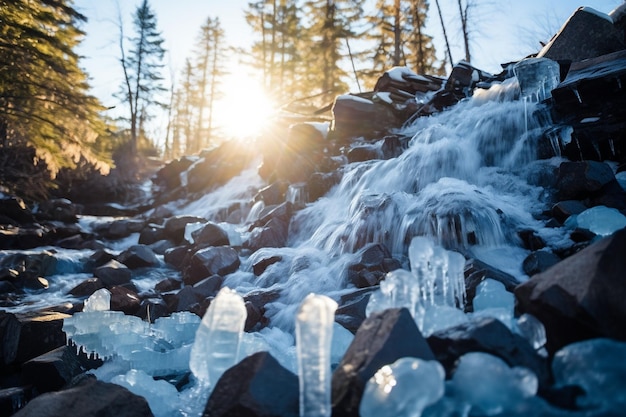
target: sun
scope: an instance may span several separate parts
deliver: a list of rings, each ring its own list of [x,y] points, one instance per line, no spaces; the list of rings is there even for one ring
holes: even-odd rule
[[[276,105],[271,99],[265,90],[260,80],[243,71],[239,71],[225,76],[221,85],[224,95],[215,102],[215,123],[227,136],[239,139],[248,139],[258,137],[262,132],[263,128],[267,126],[276,109]]]

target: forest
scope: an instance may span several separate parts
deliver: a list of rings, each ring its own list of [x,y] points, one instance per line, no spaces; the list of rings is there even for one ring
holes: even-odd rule
[[[72,0],[1,0],[0,14],[0,178],[1,191],[20,196],[29,201],[39,201],[56,194],[62,196],[79,193],[104,178],[111,183],[106,193],[113,197],[123,197],[125,187],[137,177],[149,160],[163,161],[197,153],[229,138],[214,121],[216,104],[225,93],[222,81],[228,74],[227,60],[234,55],[243,58],[243,64],[257,72],[275,102],[282,103],[286,110],[306,115],[331,104],[334,97],[348,91],[348,81],[356,82],[361,91],[370,91],[383,71],[395,66],[406,66],[420,74],[443,75],[451,57],[442,62],[436,56],[432,36],[424,32],[426,18],[431,15],[442,17],[437,0],[432,11],[428,0],[377,0],[372,10],[366,10],[366,0],[265,0],[248,2],[244,18],[255,34],[254,42],[245,50],[232,48],[225,42],[225,31],[218,16],[209,16],[198,30],[194,49],[179,74],[170,75],[171,83],[166,83],[164,39],[149,0],[139,2],[132,16],[132,32],[126,34],[119,24],[119,70],[123,75],[117,95],[123,115],[114,119],[106,116],[106,109],[93,94],[76,49],[86,35],[81,29],[87,18],[73,6]],[[468,26],[475,3],[470,0],[458,0],[458,14],[465,42],[466,60],[470,60],[470,32]],[[167,127],[164,138],[149,137],[146,127],[157,114],[167,115]]]

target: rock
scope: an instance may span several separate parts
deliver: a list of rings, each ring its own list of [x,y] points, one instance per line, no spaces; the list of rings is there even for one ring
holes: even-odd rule
[[[143,320],[153,323],[157,318],[168,316],[171,312],[166,303],[163,299],[159,298],[151,298],[142,300],[139,307],[139,311],[135,314]]]
[[[0,250],[12,250],[16,249],[21,250],[30,249],[50,245],[53,240],[49,229],[39,225],[33,225],[26,227],[9,227],[5,229],[0,229]]]
[[[173,160],[161,168],[155,175],[153,182],[170,190],[181,186],[181,173],[187,170],[197,159],[197,157],[189,156],[184,156],[179,159]]]
[[[191,234],[195,244],[200,244],[207,247],[210,246],[229,246],[230,244],[229,238],[227,233],[223,229],[217,225],[209,222],[205,224],[202,228],[195,231]]]
[[[62,330],[63,319],[71,316],[66,314],[50,312],[19,314],[11,314],[0,310],[0,367],[6,367],[23,363],[33,358],[66,344],[65,334]]]
[[[386,135],[383,139],[381,146],[382,159],[389,159],[397,157],[402,154],[406,147],[403,143],[400,136],[396,135]]]
[[[539,250],[531,253],[524,259],[523,264],[523,270],[528,276],[532,276],[536,274],[544,271],[555,265],[561,261],[560,257],[553,253],[548,251]]]
[[[2,197],[0,200],[0,215],[4,216],[14,221],[18,224],[32,223],[35,220],[31,211],[20,197]]]
[[[95,228],[96,233],[107,239],[119,239],[130,236],[131,234],[140,232],[145,226],[145,220],[141,219],[134,219],[126,218],[124,219],[117,219],[107,224],[103,224]]]
[[[105,287],[109,288],[118,285],[126,284],[130,282],[132,277],[132,274],[130,269],[116,260],[111,260],[105,264],[94,269],[94,276],[101,280]]]
[[[242,247],[255,251],[264,248],[270,247],[277,248],[286,246],[288,234],[288,224],[277,218],[269,221],[263,226],[253,229],[248,238],[244,243]]]
[[[166,250],[164,254],[164,261],[168,264],[173,266],[178,269],[182,269],[185,264],[185,260],[189,253],[189,246],[178,246]]]
[[[427,338],[428,343],[438,361],[443,365],[448,377],[452,374],[457,360],[463,355],[470,352],[483,352],[498,356],[510,366],[523,366],[534,372],[542,388],[549,386],[550,378],[547,361],[536,353],[528,341],[521,336],[511,332],[504,324],[495,318],[487,317],[473,318],[468,322],[434,333]]]
[[[623,325],[626,319],[626,309],[623,301],[626,296],[626,257],[615,255],[626,253],[626,229],[622,229],[573,255],[547,270],[534,276],[530,280],[516,287],[517,311],[532,314],[545,325],[547,337],[547,348],[549,352],[555,352],[565,345],[590,338],[603,337],[626,340],[626,329]]]
[[[253,330],[258,324],[263,322],[265,309],[261,309],[256,305],[249,301],[246,301],[245,304],[247,314],[246,319],[244,326],[244,331],[249,332]]]
[[[125,250],[117,257],[117,261],[125,265],[131,269],[135,269],[147,267],[157,267],[160,263],[154,252],[147,246],[139,244],[141,245],[134,245]]]
[[[211,247],[199,250],[192,257],[188,268],[185,270],[183,280],[186,285],[192,285],[207,277],[214,275],[218,275],[223,276],[231,273],[237,270],[240,265],[240,260],[238,254],[232,247],[225,246],[219,247]]]
[[[105,287],[101,280],[97,277],[93,277],[86,280],[82,282],[70,290],[68,293],[76,297],[88,297],[96,291]]]
[[[139,310],[140,304],[140,300],[136,292],[128,288],[121,286],[114,286],[108,289],[111,293],[110,310],[115,311],[121,311],[128,315],[134,315]]]
[[[557,60],[567,60],[575,62],[596,57],[621,50],[625,48],[623,36],[614,25],[610,17],[587,7],[579,7],[570,17],[560,30],[545,47],[536,56]]]
[[[565,200],[557,203],[553,206],[551,210],[552,216],[562,224],[572,215],[576,215],[586,210],[587,208],[583,203],[577,200]]]
[[[335,321],[354,334],[366,318],[366,308],[372,293],[379,288],[376,286],[356,290],[351,293],[341,296],[338,307],[335,313]]]
[[[256,157],[250,149],[245,148],[240,145],[239,141],[224,141],[218,146],[208,150],[202,151],[198,160],[191,165],[187,171],[187,182],[186,187],[189,192],[197,192],[211,189],[224,184],[238,174],[244,169],[249,167],[252,157]]]
[[[518,234],[522,240],[525,248],[532,251],[536,251],[542,249],[546,246],[546,242],[532,229],[518,230]]]
[[[275,417],[299,417],[299,409],[298,377],[284,368],[267,352],[258,352],[246,358],[236,365],[225,372],[218,381],[205,407],[202,417],[227,417],[242,416]]]
[[[347,154],[348,160],[351,163],[357,162],[361,162],[373,160],[382,159],[383,155],[379,147],[375,145],[369,144],[364,144],[362,145],[358,145],[351,148],[350,149]]]
[[[39,205],[35,214],[36,217],[41,220],[56,220],[67,223],[74,223],[78,222],[78,209],[70,200],[62,198],[57,199],[53,199],[43,202]]]
[[[99,249],[94,252],[89,258],[87,262],[88,265],[86,269],[91,270],[97,267],[104,265],[115,258],[115,254],[107,249]]]
[[[336,185],[340,182],[341,178],[341,173],[337,171],[329,173],[323,173],[317,172],[312,174],[309,178],[307,185],[308,192],[310,201],[313,202],[317,200],[328,193],[332,187]]]
[[[489,265],[477,259],[467,259],[464,272],[466,288],[466,311],[473,311],[473,300],[476,294],[476,290],[478,286],[484,279],[489,278],[493,279],[502,283],[507,291],[513,292],[519,283],[515,277]]]
[[[35,396],[37,395],[36,389],[32,386],[27,386],[25,387],[13,387],[2,389],[0,389],[0,416],[5,417],[11,416]]]
[[[164,226],[165,238],[170,240],[177,245],[185,243],[184,235],[187,224],[196,223],[205,223],[208,221],[203,218],[195,216],[188,216],[175,216],[170,218],[165,221]]]
[[[283,257],[279,255],[274,255],[276,256],[271,256],[260,260],[253,265],[253,272],[256,277],[262,275],[269,266],[282,261]]]
[[[14,417],[65,417],[69,416],[100,417],[149,417],[153,415],[146,400],[134,394],[119,385],[98,381],[93,378],[84,378],[76,385],[62,391],[47,393],[39,396],[28,403],[23,409],[16,413]]]
[[[333,123],[332,130],[333,138],[341,140],[362,136],[371,137],[382,137],[392,129],[400,127],[404,120],[396,115],[391,105],[380,101],[374,101],[374,97],[375,93],[364,93],[355,95],[349,94],[341,95],[336,98],[332,108],[333,116]]]
[[[370,243],[359,250],[355,255],[356,260],[347,266],[347,276],[348,282],[352,283],[358,288],[363,288],[377,285],[384,277],[386,273],[396,268],[397,264],[393,259],[388,249],[383,244],[377,243]]]
[[[155,285],[155,290],[162,293],[163,292],[167,292],[176,290],[181,288],[182,284],[182,281],[178,279],[172,278],[166,278]]]
[[[407,356],[430,360],[435,358],[433,353],[418,329],[408,310],[403,309],[390,309],[373,314],[364,321],[357,331],[353,341],[332,376],[332,396],[333,416],[339,417],[346,416],[358,416],[359,405],[366,383],[382,366],[393,363],[398,359]]]
[[[287,181],[282,180],[278,180],[273,182],[269,185],[259,190],[255,197],[255,201],[263,201],[266,206],[277,205],[285,202],[286,193],[289,185]]]
[[[168,240],[160,240],[158,241],[153,243],[149,245],[148,244],[148,248],[152,250],[155,254],[162,255],[164,255],[166,251],[175,247],[177,247],[174,243]]]
[[[74,349],[67,346],[63,346],[58,348],[25,362],[22,366],[22,379],[21,383],[25,385],[34,385],[40,393],[59,390],[65,386],[76,376],[84,371]]]
[[[558,170],[556,187],[558,191],[558,195],[561,200],[581,200],[589,198],[602,192],[603,188],[616,181],[614,174],[610,166],[603,162],[589,161],[582,161],[580,162],[565,162],[561,163]]]
[[[157,242],[166,239],[165,227],[153,224],[149,224],[141,230],[138,241],[139,244],[149,245]]]
[[[208,298],[216,295],[222,284],[223,278],[218,275],[214,275],[198,282],[193,285],[188,285],[182,288],[176,295],[176,299],[171,301],[175,306],[175,311],[189,311],[192,306],[199,303]]]

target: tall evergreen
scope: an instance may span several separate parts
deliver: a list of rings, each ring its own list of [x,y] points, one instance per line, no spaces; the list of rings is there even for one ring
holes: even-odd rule
[[[103,108],[97,99],[87,93],[89,88],[86,75],[79,66],[79,57],[74,50],[80,42],[84,34],[77,26],[87,19],[73,8],[70,0],[1,0],[0,5],[0,152],[0,184],[10,188],[28,187],[34,180],[33,174],[36,170],[42,176],[32,189],[22,189],[22,193],[30,193],[33,198],[45,196],[45,187],[59,169],[65,167],[75,167],[78,161],[87,161],[105,170],[107,143],[102,136],[107,128],[99,114]],[[46,166],[52,176],[42,174],[34,166]]]
[[[143,124],[153,116],[154,107],[165,107],[164,100],[160,97],[166,90],[162,85],[163,78],[161,74],[165,50],[162,45],[164,40],[157,28],[157,19],[151,8],[148,0],[143,0],[134,13],[133,20],[134,35],[129,40],[131,47],[126,51],[122,22],[120,22],[120,44],[121,62],[124,75],[123,94],[124,100],[128,106],[128,120],[130,124],[130,141],[132,154],[137,154],[137,146]]]

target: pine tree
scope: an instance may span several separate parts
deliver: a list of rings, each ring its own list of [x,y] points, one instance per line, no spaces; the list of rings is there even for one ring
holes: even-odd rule
[[[89,88],[86,75],[79,66],[79,57],[74,51],[85,34],[76,26],[87,19],[72,8],[69,0],[0,0],[0,104],[0,144],[2,159],[0,163],[0,183],[12,189],[23,187],[22,193],[29,193],[34,198],[44,197],[46,193],[45,187],[52,185],[51,180],[59,169],[66,167],[74,168],[79,161],[86,161],[102,169],[106,169],[107,153],[110,149],[108,140],[102,140],[107,127],[99,113],[103,108],[97,99],[87,93]],[[51,175],[44,174],[41,167],[46,167]],[[42,177],[35,178],[35,172]]]
[[[165,107],[160,95],[166,91],[162,84],[163,78],[161,73],[165,51],[162,45],[164,40],[158,30],[156,17],[149,4],[148,0],[144,0],[137,8],[133,17],[134,36],[130,40],[131,46],[130,51],[126,52],[122,21],[120,24],[120,42],[121,62],[124,75],[123,96],[129,108],[130,136],[130,147],[133,155],[137,155],[138,143],[141,132],[142,123],[151,118],[154,107]]]

